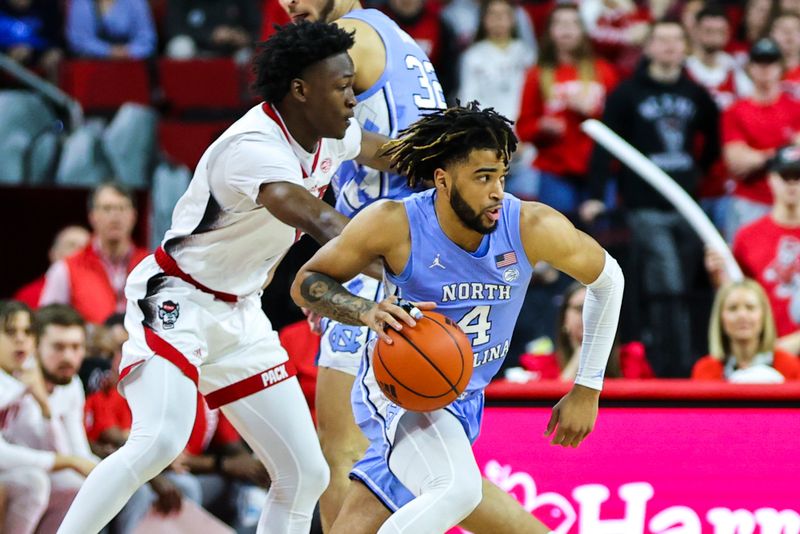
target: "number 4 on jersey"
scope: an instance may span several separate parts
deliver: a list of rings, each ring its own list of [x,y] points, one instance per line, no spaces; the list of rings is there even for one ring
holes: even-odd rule
[[[458,323],[458,325],[464,333],[470,336],[474,335],[472,342],[473,347],[487,343],[490,339],[489,332],[492,324],[489,317],[491,306],[487,305],[483,305],[475,307],[465,314]]]

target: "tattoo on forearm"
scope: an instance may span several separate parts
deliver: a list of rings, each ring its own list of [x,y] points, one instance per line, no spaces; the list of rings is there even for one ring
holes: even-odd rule
[[[359,318],[361,314],[369,310],[375,303],[352,294],[337,281],[326,275],[319,273],[312,273],[301,283],[301,295],[305,299],[308,308],[319,314],[345,324],[361,326],[365,324]]]

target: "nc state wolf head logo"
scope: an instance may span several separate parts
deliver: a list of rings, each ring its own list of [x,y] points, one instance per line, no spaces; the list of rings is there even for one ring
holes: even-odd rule
[[[172,329],[179,316],[179,304],[169,300],[161,304],[158,309],[158,315],[162,322],[163,329]]]

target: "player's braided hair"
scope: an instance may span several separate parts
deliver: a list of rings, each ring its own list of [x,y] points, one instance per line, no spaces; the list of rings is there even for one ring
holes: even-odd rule
[[[302,76],[303,71],[314,63],[345,52],[354,45],[353,33],[349,33],[334,25],[321,22],[302,22],[287,24],[281,27],[266,41],[259,45],[259,50],[253,61],[253,68],[256,78],[252,86],[253,90],[266,101],[274,104],[280,102],[289,91],[291,81]]]
[[[387,143],[384,148],[384,153],[389,155],[397,173],[407,176],[409,186],[414,187],[426,179],[433,179],[435,170],[456,162],[464,161],[474,149],[494,149],[507,165],[512,154],[516,149],[517,139],[511,127],[512,122],[490,108],[480,109],[478,102],[472,101],[465,106],[457,105],[444,110],[438,110],[423,117],[407,128],[401,131],[398,138]]]

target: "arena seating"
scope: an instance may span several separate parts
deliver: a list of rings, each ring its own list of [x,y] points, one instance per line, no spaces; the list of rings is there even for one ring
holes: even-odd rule
[[[165,153],[174,160],[185,165],[193,170],[205,150],[216,137],[230,125],[232,121],[225,121],[195,122],[172,120],[167,119],[160,122],[159,127],[159,136],[160,146]]]
[[[142,61],[113,61],[73,60],[64,63],[61,83],[62,89],[80,102],[87,114],[98,113],[114,113],[123,103],[130,102],[142,104],[150,104],[152,100],[151,95],[151,77],[146,63]]]
[[[221,111],[238,111],[242,104],[239,68],[230,58],[218,58],[220,59],[182,60],[161,59],[158,65],[159,79],[168,113],[174,116],[184,116],[189,113],[214,110]]]

